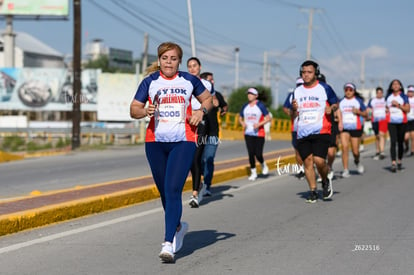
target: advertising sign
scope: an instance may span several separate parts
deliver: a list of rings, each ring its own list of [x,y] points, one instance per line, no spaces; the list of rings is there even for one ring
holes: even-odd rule
[[[99,121],[131,121],[130,112],[130,104],[134,96],[138,86],[137,81],[137,76],[134,74],[120,74],[100,73],[98,80],[99,91],[98,96],[98,103],[97,117]]]
[[[16,110],[39,111],[71,111],[73,106],[73,91],[72,76],[67,69],[22,68],[0,68],[0,110]],[[82,81],[81,98],[81,111],[96,111],[98,89],[97,80],[101,70],[91,69],[87,69],[82,71],[81,77]]]
[[[14,15],[43,16],[69,16],[69,0],[0,0],[0,15]]]

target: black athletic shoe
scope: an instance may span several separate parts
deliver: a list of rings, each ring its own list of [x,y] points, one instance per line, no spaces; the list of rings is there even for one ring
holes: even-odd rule
[[[332,181],[332,180],[328,178],[323,183],[322,181],[323,193],[323,198],[324,200],[329,199],[331,198],[333,194]]]
[[[400,172],[403,168],[402,167],[402,163],[398,163],[397,166],[397,168]]]
[[[394,164],[392,164],[391,168],[391,172],[396,173],[397,171],[396,165]]]
[[[302,171],[300,171],[297,175],[296,173],[296,177],[301,180],[305,178],[305,173]]]
[[[318,198],[318,194],[316,190],[312,190],[314,191],[309,191],[309,194],[306,200],[307,203],[313,203],[317,202]]]

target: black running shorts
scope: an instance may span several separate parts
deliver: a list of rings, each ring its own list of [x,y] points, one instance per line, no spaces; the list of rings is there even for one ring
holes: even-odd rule
[[[351,137],[356,138],[358,138],[362,137],[363,132],[362,128],[361,130],[345,130],[344,128],[343,132],[345,132],[349,133]]]
[[[329,134],[317,134],[315,135],[311,135],[297,140],[297,149],[302,159],[303,160],[305,160],[309,155],[318,156],[316,157],[326,158],[328,150],[331,140],[331,135]]]

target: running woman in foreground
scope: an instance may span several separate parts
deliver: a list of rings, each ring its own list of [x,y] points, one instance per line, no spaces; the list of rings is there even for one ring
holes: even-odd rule
[[[165,224],[165,236],[159,256],[163,262],[174,262],[174,254],[181,249],[184,236],[188,229],[188,223],[181,222],[182,210],[182,191],[191,166],[196,148],[196,127],[202,120],[203,116],[212,106],[212,97],[210,93],[201,82],[199,78],[186,72],[177,71],[182,60],[183,53],[180,46],[171,42],[166,42],[159,45],[158,50],[158,65],[156,61],[147,71],[148,76],[140,83],[130,107],[130,114],[132,118],[140,119],[146,116],[151,118],[146,132],[145,145],[146,154],[156,186],[159,192],[164,210]],[[196,96],[201,103],[199,111],[191,111],[191,96]],[[148,102],[148,106],[144,105]]]

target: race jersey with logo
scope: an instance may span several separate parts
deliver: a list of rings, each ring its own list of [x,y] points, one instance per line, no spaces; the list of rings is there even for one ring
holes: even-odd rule
[[[325,83],[321,82],[316,82],[313,86],[309,87],[302,85],[298,87],[294,90],[294,99],[297,100],[299,117],[297,124],[297,137],[299,139],[316,134],[331,134],[331,115],[327,115],[325,112],[325,108],[330,105],[334,104],[338,102],[337,96],[331,87]]]
[[[344,98],[340,101],[339,106],[342,115],[343,129],[346,130],[361,130],[362,128],[363,120],[360,115],[355,115],[353,112],[353,108],[357,109],[361,111],[365,111],[366,107],[364,103],[363,104],[363,100],[357,97],[355,97],[348,99],[349,98]]]
[[[135,99],[143,103],[148,101],[156,106],[156,110],[148,125],[146,135],[146,142],[169,142],[190,141],[194,142],[198,139],[195,132],[196,127],[189,124],[188,117],[192,114],[191,97],[200,95],[206,89],[199,78],[188,73],[179,71],[173,78],[167,78],[157,71],[144,79],[140,84],[135,95]]]
[[[386,103],[385,98],[373,98],[369,101],[368,106],[368,108],[372,109],[372,113],[371,118],[372,122],[378,122],[386,119]]]
[[[263,137],[265,137],[265,131],[263,126],[260,127],[256,129],[254,129],[254,125],[263,121],[265,116],[268,114],[268,110],[262,102],[257,100],[255,104],[251,107],[248,103],[244,104],[240,112],[240,116],[243,117],[244,121],[246,125],[245,131],[245,135]]]
[[[408,99],[410,106],[410,110],[408,114],[407,112],[407,120],[409,121],[413,121],[414,119],[414,97],[408,97]]]
[[[397,124],[406,123],[407,121],[407,114],[404,112],[398,107],[396,107],[392,106],[392,101],[396,101],[401,105],[408,104],[408,99],[406,95],[400,93],[400,94],[397,95],[391,94],[387,97],[386,102],[387,106],[389,109],[390,117],[390,121],[388,122]]]
[[[292,107],[293,96],[293,92],[290,92],[287,97],[284,103],[283,107],[288,108],[286,109],[291,109]],[[291,117],[291,131],[293,132],[297,132],[297,124],[298,116],[294,117],[296,118]]]

